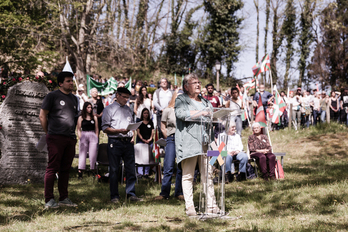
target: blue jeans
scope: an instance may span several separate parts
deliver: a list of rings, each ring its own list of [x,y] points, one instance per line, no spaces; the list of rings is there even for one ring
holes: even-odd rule
[[[309,120],[311,115],[304,115],[304,121],[305,119],[304,124],[305,124],[308,129],[309,127],[310,121]]]
[[[175,164],[176,153],[175,150],[175,139],[174,135],[170,135],[172,136],[167,137],[166,142],[164,165],[162,184],[161,191],[160,195],[165,197],[166,198],[170,197],[171,184],[172,176]],[[175,187],[175,192],[174,196],[176,196],[183,195],[182,186],[182,170],[178,168],[177,169]]]
[[[127,196],[135,196],[135,182],[136,184],[135,165],[134,146],[132,143],[112,138],[109,138],[108,141],[108,150],[107,150],[110,168],[109,176],[110,184],[110,189],[111,199],[119,198],[118,185],[119,165],[122,157],[126,173],[126,192]]]
[[[324,124],[326,116],[326,111],[321,111],[321,115],[320,116],[321,122],[323,122]]]
[[[246,153],[242,151],[243,152],[238,153],[238,154],[233,156],[233,157],[231,155],[227,155],[226,160],[226,168],[225,172],[227,173],[229,170],[232,173],[234,173],[234,164],[232,165],[233,158],[234,160],[236,160],[240,161],[239,166],[239,172],[247,173],[246,172],[246,165],[248,161],[248,157]],[[232,166],[232,171],[231,168],[231,164]]]
[[[317,123],[317,118],[320,114],[320,111],[316,110],[313,110],[313,125],[316,125]]]

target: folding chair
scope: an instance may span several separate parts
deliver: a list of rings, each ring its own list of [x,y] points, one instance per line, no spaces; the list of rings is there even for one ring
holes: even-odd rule
[[[108,145],[107,143],[102,143],[104,144],[99,144],[98,155],[96,162],[97,175],[99,175],[99,167],[100,165],[105,166],[109,166],[109,163],[107,151]],[[123,184],[124,175],[123,177],[124,171],[124,164],[122,160],[122,164],[119,165],[122,165],[121,170],[121,184]]]
[[[247,146],[247,151],[248,159],[248,163],[254,162],[254,165],[253,165],[255,169],[255,174],[257,178],[258,176],[257,170],[257,166],[256,159],[255,158],[251,158],[250,155],[250,153],[248,145]],[[234,166],[239,165],[240,161],[238,160],[233,160],[232,163],[236,165]]]
[[[155,181],[157,181],[160,185],[161,183],[161,163],[159,162],[155,162],[154,158],[150,149],[150,146],[147,144],[142,143],[138,143],[134,145],[135,159],[135,167],[146,167],[144,166],[156,167],[156,176]],[[137,184],[138,182],[138,177],[137,179]]]

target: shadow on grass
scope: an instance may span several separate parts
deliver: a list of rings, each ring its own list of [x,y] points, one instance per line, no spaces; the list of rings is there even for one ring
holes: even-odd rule
[[[179,205],[184,204],[175,198],[171,198],[165,201],[152,201],[153,196],[154,197],[152,193],[156,188],[159,195],[161,185],[153,181],[153,179],[141,179],[135,187],[137,196],[144,196],[144,202],[132,202],[126,201],[126,192],[125,190],[126,184],[119,184],[120,204],[114,204],[110,202],[110,192],[109,183],[101,183],[99,182],[91,176],[87,176],[80,180],[76,178],[77,173],[77,169],[72,169],[70,173],[69,190],[69,197],[73,202],[78,204],[78,207],[61,207],[57,209],[52,209],[46,210],[44,207],[44,184],[14,185],[3,185],[1,190],[0,207],[8,208],[7,212],[0,210],[0,224],[6,224],[13,220],[20,221],[30,221],[39,216],[63,213],[72,213],[79,214],[85,212],[98,211],[103,209],[112,210],[122,207],[127,207],[137,205],[141,206],[156,205]],[[57,181],[55,181],[55,199],[58,200],[59,195],[57,189]],[[18,211],[15,207],[21,208]]]
[[[231,196],[226,199],[226,209],[228,210],[241,208],[245,202],[253,202],[257,209],[261,209],[268,206],[273,206],[266,212],[271,216],[286,216],[298,213],[313,213],[313,210],[319,214],[328,215],[336,212],[338,207],[331,207],[338,204],[344,204],[348,202],[348,194],[339,192],[332,194],[327,193],[321,196],[320,194],[314,193],[316,201],[312,209],[305,206],[309,203],[310,194],[309,199],[305,198],[300,203],[296,198],[302,193],[298,189],[305,187],[309,187],[313,186],[313,189],[319,186],[328,186],[334,184],[345,183],[348,178],[348,166],[346,162],[347,153],[345,150],[342,158],[337,159],[322,149],[318,154],[311,154],[311,151],[305,152],[312,156],[316,156],[316,158],[305,162],[302,164],[287,164],[285,171],[285,180],[274,182],[264,182],[260,179],[244,182],[240,188],[226,188],[226,196]],[[332,150],[336,154],[337,150],[344,150],[344,145],[340,145]],[[295,176],[295,178],[287,179],[287,175],[291,177]]]

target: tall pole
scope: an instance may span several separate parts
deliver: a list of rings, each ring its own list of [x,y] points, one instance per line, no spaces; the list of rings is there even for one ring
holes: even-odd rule
[[[217,69],[217,89],[219,92],[219,71]]]
[[[216,76],[217,80],[217,90],[219,91],[220,90],[219,85],[219,71],[221,67],[221,63],[217,60],[216,59],[215,67],[217,78]]]

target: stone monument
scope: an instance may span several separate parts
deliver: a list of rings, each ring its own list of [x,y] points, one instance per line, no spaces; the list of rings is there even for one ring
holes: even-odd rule
[[[39,120],[39,114],[43,99],[49,91],[43,83],[24,81],[9,88],[7,96],[5,100],[0,107],[0,147],[1,151],[0,166],[0,184],[24,184],[30,182],[39,182],[43,183],[44,179],[45,171],[47,164],[47,152],[40,152],[36,149],[36,145],[40,138],[44,133]]]

